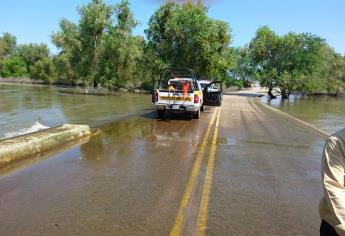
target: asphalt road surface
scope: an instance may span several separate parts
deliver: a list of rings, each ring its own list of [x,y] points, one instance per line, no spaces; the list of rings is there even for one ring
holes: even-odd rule
[[[81,144],[59,153],[52,154],[2,173],[0,177],[0,235],[12,236],[19,235],[184,235],[317,235],[319,228],[318,203],[322,193],[320,178],[320,156],[324,141],[315,131],[267,109],[253,98],[225,96],[222,107],[207,107],[200,120],[190,119],[178,115],[166,120],[158,120],[152,112],[101,127],[102,132]]]

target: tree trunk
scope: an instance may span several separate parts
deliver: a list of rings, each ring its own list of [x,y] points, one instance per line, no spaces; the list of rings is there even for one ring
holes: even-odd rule
[[[269,87],[268,94],[270,99],[274,99],[277,98],[275,95],[274,96],[272,92],[273,88],[272,83]]]
[[[287,89],[282,89],[281,92],[282,99],[288,99],[290,94],[291,93],[286,90]]]

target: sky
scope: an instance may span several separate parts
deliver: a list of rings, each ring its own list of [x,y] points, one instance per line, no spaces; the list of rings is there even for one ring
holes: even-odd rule
[[[247,45],[255,35],[256,30],[261,26],[266,25],[278,34],[282,35],[289,32],[294,32],[298,33],[307,32],[321,36],[338,53],[345,54],[345,0],[227,0],[209,0],[204,3],[209,7],[208,14],[211,18],[225,21],[229,23],[231,29],[232,41],[231,45],[236,47]],[[51,49],[53,53],[56,52],[56,48],[51,42],[51,34],[59,30],[59,21],[64,18],[77,23],[79,18],[77,7],[87,3],[89,0],[0,0],[0,34],[8,32],[16,36],[18,43],[46,43]],[[157,8],[166,1],[163,0],[129,0],[135,17],[140,23],[134,30],[134,34],[143,35],[148,23],[149,19]],[[121,0],[105,0],[106,3],[115,4]]]

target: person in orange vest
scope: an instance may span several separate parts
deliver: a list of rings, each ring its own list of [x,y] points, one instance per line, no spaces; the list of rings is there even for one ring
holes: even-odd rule
[[[184,97],[188,96],[187,95],[187,91],[188,93],[189,87],[190,85],[188,81],[184,81],[182,85],[183,98]]]

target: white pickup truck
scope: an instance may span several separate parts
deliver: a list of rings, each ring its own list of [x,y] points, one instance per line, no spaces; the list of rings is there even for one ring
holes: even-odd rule
[[[154,105],[157,112],[158,117],[162,119],[166,116],[167,113],[176,112],[181,112],[191,114],[194,118],[199,119],[200,117],[200,112],[203,111],[203,95],[202,90],[200,84],[196,78],[194,71],[190,69],[182,68],[180,69],[170,69],[165,72],[155,84],[153,89],[152,96],[152,101]]]

